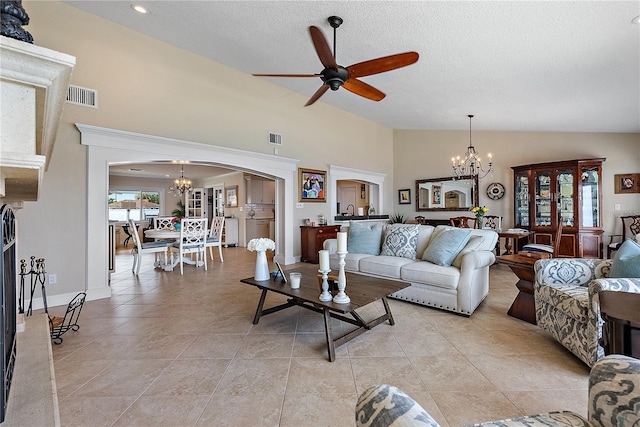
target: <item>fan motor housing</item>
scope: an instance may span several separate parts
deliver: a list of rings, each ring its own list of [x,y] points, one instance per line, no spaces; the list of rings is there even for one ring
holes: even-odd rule
[[[330,87],[334,91],[338,90],[349,78],[349,72],[345,67],[339,66],[337,71],[332,68],[325,68],[321,73],[321,77],[322,81]]]

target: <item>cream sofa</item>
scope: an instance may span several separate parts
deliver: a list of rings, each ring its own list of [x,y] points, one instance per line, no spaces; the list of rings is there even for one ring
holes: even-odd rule
[[[498,237],[494,230],[469,230],[471,235],[470,239],[455,257],[451,265],[438,265],[422,259],[432,243],[437,240],[435,236],[446,230],[461,230],[448,226],[438,226],[399,224],[386,224],[383,228],[380,244],[384,250],[386,237],[391,231],[400,227],[417,227],[417,234],[415,256],[411,258],[400,256],[377,255],[358,253],[348,253],[345,258],[345,271],[409,282],[411,286],[391,295],[390,297],[470,316],[488,294],[489,286],[489,267],[495,260],[494,250]],[[329,239],[324,242],[324,249],[328,250],[330,255],[330,267],[334,273],[339,270],[339,257],[336,253],[337,247],[337,239]]]

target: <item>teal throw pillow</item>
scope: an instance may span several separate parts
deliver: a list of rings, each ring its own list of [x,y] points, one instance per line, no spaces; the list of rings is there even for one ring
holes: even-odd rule
[[[412,260],[416,258],[419,229],[419,225],[411,225],[393,224],[388,226],[386,232],[381,252],[381,255],[401,257],[407,258]]]
[[[364,254],[379,255],[380,253],[383,228],[383,223],[370,223],[354,221],[350,221],[347,244],[347,251],[350,253]]]
[[[423,255],[422,259],[437,265],[446,266],[450,266],[460,252],[465,247],[471,236],[471,229],[452,228],[443,230],[430,241]]]
[[[640,278],[640,244],[630,239],[628,239],[619,247],[613,260],[609,276],[611,278]]]

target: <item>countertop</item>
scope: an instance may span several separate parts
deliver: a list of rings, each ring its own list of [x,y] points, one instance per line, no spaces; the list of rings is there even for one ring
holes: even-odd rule
[[[348,221],[355,220],[353,221],[362,220],[387,220],[389,219],[389,215],[370,215],[358,216],[342,215],[338,215],[334,217],[334,221]]]

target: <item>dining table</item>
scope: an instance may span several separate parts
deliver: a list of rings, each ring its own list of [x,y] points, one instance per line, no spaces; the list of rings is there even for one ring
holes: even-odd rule
[[[168,240],[172,239],[177,242],[181,236],[180,230],[170,229],[149,229],[144,232],[145,237],[157,240]],[[179,255],[175,257],[171,256],[166,263],[162,260],[158,260],[153,264],[157,268],[161,268],[167,271],[173,271],[174,268],[180,261]],[[204,261],[200,260],[194,260],[188,257],[183,259],[183,262],[188,264],[195,265],[198,267],[204,265]]]

